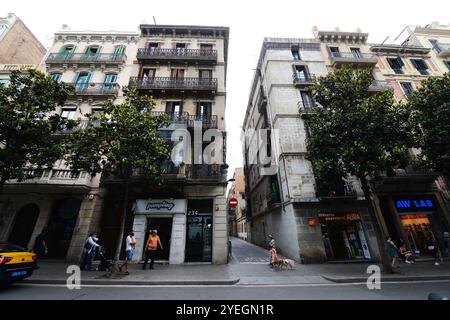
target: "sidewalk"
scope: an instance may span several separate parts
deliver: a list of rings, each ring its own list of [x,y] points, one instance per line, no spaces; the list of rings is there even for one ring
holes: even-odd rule
[[[131,274],[127,275],[123,272],[118,272],[111,276],[108,271],[81,271],[81,284],[98,285],[232,285],[238,282],[239,278],[230,274],[229,269],[227,265],[179,265],[155,264],[155,270],[142,270],[142,264],[132,264],[128,269]],[[25,283],[44,284],[65,284],[70,274],[66,273],[67,267],[71,264],[60,262],[51,262],[43,261],[38,264],[40,268],[34,271],[33,276],[22,281]],[[97,265],[96,261],[93,266]]]

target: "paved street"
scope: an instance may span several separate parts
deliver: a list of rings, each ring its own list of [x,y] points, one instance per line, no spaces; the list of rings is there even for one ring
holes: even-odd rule
[[[280,286],[262,285],[205,286],[185,286],[181,287],[175,286],[112,286],[86,286],[79,290],[69,290],[64,286],[33,285],[18,284],[5,290],[0,291],[0,300],[19,299],[94,300],[98,299],[125,300],[129,299],[136,300],[209,300],[213,299],[224,300],[267,300],[282,299],[286,300],[307,299],[348,299],[352,300],[381,299],[398,300],[409,299],[427,299],[428,293],[433,292],[450,296],[450,281],[440,282],[404,283],[383,284],[380,290],[368,290],[365,284],[329,284],[323,285],[313,284]]]

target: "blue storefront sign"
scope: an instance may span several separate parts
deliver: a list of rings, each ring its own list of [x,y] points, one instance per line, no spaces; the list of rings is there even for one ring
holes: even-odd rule
[[[402,197],[394,198],[395,205],[398,212],[412,212],[435,211],[435,205],[433,199],[430,197],[425,196],[423,197],[410,197],[406,196]]]

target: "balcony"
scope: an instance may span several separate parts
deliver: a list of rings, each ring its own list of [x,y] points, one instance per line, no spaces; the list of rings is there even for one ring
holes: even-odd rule
[[[314,112],[314,103],[310,101],[300,101],[297,103],[298,109],[298,111],[301,115],[306,114],[310,114]]]
[[[85,64],[89,65],[94,64],[105,64],[120,65],[125,63],[127,58],[125,54],[103,53],[96,54],[74,53],[50,53],[45,61],[47,65],[52,64],[66,64],[71,63],[80,65]]]
[[[295,85],[298,86],[306,86],[315,84],[316,76],[313,74],[307,74],[295,72],[293,74],[293,80]]]
[[[434,47],[437,52],[437,55],[442,58],[446,58],[450,57],[450,44],[438,43],[436,43],[435,47]]]
[[[195,62],[206,64],[210,63],[211,64],[217,62],[217,50],[186,49],[165,49],[143,48],[139,48],[137,55],[137,59],[144,62]]]
[[[76,126],[72,128],[65,128],[55,133],[55,135],[60,135],[67,134],[80,130],[84,129],[90,126],[94,126],[93,127],[99,126],[100,122],[98,121],[82,120],[78,120],[79,122],[80,123]]]
[[[91,186],[91,178],[89,174],[85,172],[79,171],[73,171],[69,169],[30,169],[27,170],[28,178],[21,181],[14,182],[8,183],[10,184],[31,185],[29,184],[52,185],[75,186]]]
[[[393,87],[391,83],[387,81],[384,81],[374,80],[367,90],[372,91],[380,91],[388,89],[389,90],[393,90]]]
[[[357,67],[366,67],[376,65],[378,60],[376,55],[367,53],[337,52],[330,52],[330,60],[332,67],[336,67],[342,65],[348,64]]]
[[[188,165],[185,165],[186,169],[186,176],[188,180],[192,182],[195,181],[202,181],[209,182],[207,181],[216,182],[220,182],[224,179],[223,176],[221,166],[220,164],[192,164]]]
[[[168,118],[168,122],[171,124],[184,124],[191,128],[193,128],[196,121],[201,122],[203,130],[204,129],[217,128],[218,123],[217,122],[217,115],[190,115],[186,112],[173,112],[175,113],[160,111],[151,111],[150,113],[155,116],[159,116],[165,114]]]
[[[73,96],[93,96],[109,98],[113,98],[117,97],[119,90],[119,85],[116,83],[67,83],[72,86],[73,86],[75,90]]]
[[[134,87],[140,90],[145,90],[155,95],[164,95],[168,93],[174,93],[178,94],[181,92],[185,93],[202,94],[200,93],[206,94],[215,95],[217,88],[217,78],[179,78],[163,77],[147,78],[131,77],[129,83],[129,87]]]
[[[357,193],[352,183],[345,182],[334,185],[320,184],[317,186],[316,193],[317,197],[323,200],[340,199],[357,199]]]

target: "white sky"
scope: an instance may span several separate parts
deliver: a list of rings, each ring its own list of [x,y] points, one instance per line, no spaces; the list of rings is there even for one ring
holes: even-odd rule
[[[389,35],[394,39],[406,25],[425,25],[435,21],[445,24],[450,23],[450,1],[434,0],[421,1],[375,0],[242,0],[219,1],[215,0],[161,0],[146,1],[138,0],[80,0],[72,1],[50,0],[2,0],[0,6],[0,16],[5,17],[8,12],[13,12],[21,19],[46,47],[50,46],[54,33],[60,30],[62,24],[68,24],[71,30],[104,30],[137,31],[140,23],[153,23],[154,15],[158,24],[175,24],[221,26],[230,27],[230,35],[227,86],[227,106],[226,117],[228,136],[227,146],[228,150],[227,161],[230,165],[229,177],[231,177],[235,167],[242,166],[242,157],[239,137],[248,99],[251,82],[261,46],[264,37],[288,37],[313,38],[312,28],[315,24],[322,30],[332,30],[338,25],[342,31],[353,31],[358,27],[369,34],[369,42],[380,43]]]

